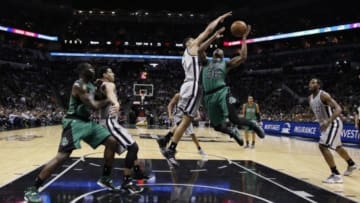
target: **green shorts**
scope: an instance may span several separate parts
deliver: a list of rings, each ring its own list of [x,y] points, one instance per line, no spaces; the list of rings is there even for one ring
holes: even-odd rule
[[[59,147],[59,152],[71,152],[72,150],[81,148],[80,144],[81,140],[82,140],[88,144],[94,149],[98,147],[105,139],[111,135],[109,131],[105,128],[98,124],[92,121],[86,121],[75,119],[64,118],[62,122],[63,122],[63,128],[62,135]]]
[[[227,98],[229,93],[229,89],[227,87],[208,95],[204,95],[204,108],[205,106],[210,121],[213,126],[216,126],[222,123],[226,122],[226,119],[227,121],[229,115],[227,103]]]

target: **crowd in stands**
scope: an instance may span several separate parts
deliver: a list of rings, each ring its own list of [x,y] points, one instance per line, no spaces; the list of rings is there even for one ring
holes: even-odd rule
[[[77,78],[76,65],[81,61],[88,61],[96,66],[106,65],[112,68],[116,75],[116,84],[122,108],[120,118],[123,123],[135,124],[137,115],[144,113],[151,124],[168,125],[166,105],[178,90],[185,76],[179,60],[168,60],[148,61],[144,60],[130,61],[109,58],[95,59],[53,58],[48,55],[49,51],[109,52],[127,54],[143,54],[182,55],[183,47],[175,46],[175,43],[181,43],[183,38],[202,29],[213,14],[209,13],[203,16],[201,20],[190,23],[191,19],[169,23],[171,21],[147,20],[138,16],[135,25],[133,17],[118,17],[111,20],[103,16],[80,15],[76,10],[54,7],[56,11],[50,19],[35,13],[20,13],[16,19],[11,18],[11,8],[17,8],[16,3],[9,5],[8,10],[0,7],[0,25],[15,27],[60,36],[60,42],[49,43],[31,38],[0,32],[0,130],[59,124],[68,104],[72,84]],[[324,83],[324,89],[331,93],[343,108],[343,120],[348,123],[353,122],[353,112],[359,100],[360,91],[359,78],[360,44],[359,29],[251,44],[248,45],[249,52],[247,61],[228,76],[227,81],[232,90],[233,96],[238,99],[239,106],[246,101],[248,95],[252,95],[259,104],[263,119],[302,121],[310,120],[302,115],[308,111],[307,97],[309,93],[307,86],[310,78],[315,77],[320,78]],[[277,15],[267,15],[266,20],[253,17],[258,14],[247,13],[248,21],[253,26],[251,38],[280,33],[348,23],[358,17],[343,11],[331,19],[323,18],[326,13],[338,7],[333,5],[324,10],[319,9],[323,4],[316,3],[308,12],[315,14],[305,18],[299,6],[291,9],[294,22],[288,22],[289,9],[276,10]],[[139,105],[140,97],[134,95],[133,84],[144,84],[154,85],[153,97],[145,96],[144,105]],[[162,42],[162,46],[134,46],[135,41]],[[231,57],[240,46],[224,48],[226,56]],[[65,39],[82,39],[82,44],[64,43]],[[102,45],[90,45],[89,40],[98,40]],[[147,71],[147,79],[140,79],[140,73]],[[227,33],[224,40],[236,40]],[[202,111],[202,119],[206,120],[206,113]],[[129,41],[131,46],[125,46],[124,41]],[[217,41],[218,47],[222,47],[222,41]],[[275,11],[275,7],[262,13]],[[108,40],[112,41],[110,45],[104,44]],[[47,9],[36,7],[42,12]],[[207,52],[210,56],[213,47]],[[158,64],[154,66],[149,64],[154,62]],[[318,10],[324,15],[317,15]],[[185,33],[190,29],[192,33]]]
[[[268,54],[249,56],[248,61],[239,68],[234,70],[227,79],[228,84],[232,88],[233,96],[238,99],[239,104],[246,102],[247,95],[252,95],[259,104],[261,109],[263,119],[278,120],[307,121],[302,115],[308,111],[307,96],[308,96],[307,85],[310,78],[317,77],[324,81],[324,89],[330,92],[343,107],[343,121],[351,123],[353,118],[353,111],[359,100],[359,65],[355,62],[360,58],[357,46],[350,48],[341,46],[334,49],[314,49],[309,52],[298,50],[285,53],[276,52]],[[58,59],[54,60],[43,59],[34,57],[40,54],[35,50],[24,50],[5,45],[1,45],[1,50],[9,50],[5,52],[0,50],[0,61],[3,61],[0,70],[1,77],[0,114],[0,129],[2,130],[58,124],[66,111],[72,83],[78,76],[75,68],[79,61]],[[184,77],[180,61],[168,60],[159,61],[156,67],[150,66],[148,61],[130,62],[102,59],[94,59],[89,61],[97,66],[106,65],[113,68],[116,75],[116,84],[122,105],[121,118],[124,123],[135,124],[137,116],[142,110],[148,118],[151,124],[168,125],[166,113],[166,105],[178,90]],[[145,98],[144,106],[133,104],[141,98],[134,95],[133,84],[154,84],[154,96]],[[143,71],[147,71],[147,79],[141,79],[139,74]],[[202,112],[204,121],[207,115]],[[256,63],[261,64],[256,67],[252,65]],[[30,66],[24,61],[31,61]],[[18,55],[13,58],[10,53]],[[276,63],[269,63],[269,61],[276,61]]]

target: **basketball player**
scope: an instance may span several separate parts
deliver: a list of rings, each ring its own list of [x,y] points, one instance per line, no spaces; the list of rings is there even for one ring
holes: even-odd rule
[[[208,61],[205,50],[209,47],[212,42],[222,37],[222,33],[225,29],[220,29],[218,33],[216,33],[205,42],[202,45],[199,49],[200,62],[202,63],[203,67],[201,76],[204,95],[204,107],[206,108],[208,116],[213,128],[217,131],[225,133],[236,140],[239,145],[243,146],[243,141],[236,127],[235,131],[228,126],[228,120],[237,127],[247,126],[254,131],[260,138],[264,138],[264,131],[254,123],[247,119],[241,118],[237,115],[235,105],[236,99],[230,96],[230,89],[226,86],[225,79],[228,72],[232,69],[238,66],[246,60],[247,56],[247,50],[246,39],[252,28],[248,25],[246,32],[243,36],[243,41],[239,56],[234,57],[228,61],[224,61],[224,53],[222,49],[215,49],[213,53],[213,59]]]
[[[242,109],[242,113],[246,119],[247,119],[255,123],[260,122],[260,114],[259,105],[256,103],[254,103],[254,100],[252,96],[248,96],[248,102],[244,104],[243,105]],[[253,135],[252,136],[251,148],[254,148],[255,146],[255,133],[246,126],[245,129],[245,139],[246,143],[245,148],[249,148],[249,134]]]
[[[173,124],[173,126],[167,134],[166,136],[161,137],[157,139],[157,141],[161,150],[164,150],[173,135],[175,129],[177,125],[181,120],[181,118],[177,116],[176,110],[177,111],[179,111],[177,104],[180,98],[180,94],[176,93],[173,97],[169,103],[167,107],[168,115]],[[197,138],[194,132],[192,122],[185,131],[185,135],[189,136],[190,135],[197,148],[198,152],[202,157],[203,160],[207,160],[207,156],[206,154],[201,147]],[[198,116],[193,119],[196,120],[200,119],[200,114],[198,110],[196,115]]]
[[[138,177],[141,172],[139,167],[136,163],[138,158],[138,145],[131,135],[126,129],[119,124],[118,119],[118,115],[111,115],[110,109],[113,103],[113,105],[120,109],[120,104],[119,104],[116,92],[115,79],[115,75],[110,67],[102,66],[97,69],[97,76],[98,80],[96,82],[97,88],[96,95],[95,99],[109,99],[112,104],[109,105],[96,111],[94,115],[99,124],[103,126],[109,130],[112,136],[116,139],[119,144],[118,154],[120,154],[126,150],[127,150],[127,154],[125,158],[125,165],[123,178],[123,182],[121,186],[121,189],[128,192],[129,194],[133,194],[140,193],[144,189],[137,186],[132,180],[131,175],[131,171],[134,167],[134,172]],[[107,184],[103,184],[101,178],[98,182],[99,185],[108,188]]]
[[[309,85],[309,89],[311,93],[309,97],[309,104],[311,109],[320,125],[321,137],[320,135],[319,146],[320,150],[331,171],[331,175],[327,179],[322,182],[327,183],[343,183],[342,177],[337,169],[333,156],[329,149],[335,150],[348,164],[347,170],[342,174],[345,176],[349,176],[358,167],[351,158],[347,152],[342,146],[341,139],[341,133],[343,129],[343,125],[342,121],[339,116],[343,110],[338,103],[325,91],[320,89],[321,83],[319,79],[315,78],[310,80]]]
[[[358,107],[357,105],[356,111],[354,116],[355,126],[356,129],[359,129],[360,113],[360,104]]]
[[[89,144],[92,148],[96,148],[101,144],[105,145],[104,157],[105,161],[103,171],[103,177],[101,178],[104,184],[112,186],[112,182],[110,177],[112,166],[114,159],[114,154],[117,148],[117,142],[107,129],[90,120],[91,113],[91,109],[98,109],[110,104],[109,100],[94,101],[95,86],[91,82],[94,78],[94,69],[90,63],[82,63],[78,65],[79,75],[80,78],[73,83],[68,110],[65,117],[62,122],[63,126],[62,134],[57,155],[44,166],[36,178],[33,186],[27,188],[25,191],[24,199],[30,202],[42,202],[41,198],[39,194],[38,189],[50,176],[71,154],[73,150],[81,148],[80,144],[81,140]],[[116,106],[111,108],[111,111],[117,112],[118,108]]]
[[[175,166],[179,166],[179,164],[175,158],[176,149],[177,145],[181,138],[183,134],[190,124],[195,116],[198,110],[200,104],[201,98],[201,90],[199,84],[200,68],[198,58],[198,51],[199,47],[206,39],[215,29],[218,24],[224,21],[224,19],[232,15],[232,12],[227,12],[214,20],[208,25],[204,31],[199,34],[196,38],[186,38],[184,41],[184,45],[186,48],[182,57],[182,65],[185,72],[185,78],[183,83],[180,89],[180,98],[178,104],[178,109],[181,111],[177,111],[178,116],[182,118],[181,122],[179,124],[174,131],[174,135],[171,140],[170,146],[165,150],[163,154],[170,164]]]

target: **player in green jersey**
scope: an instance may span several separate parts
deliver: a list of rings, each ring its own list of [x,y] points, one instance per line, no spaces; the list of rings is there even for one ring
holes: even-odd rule
[[[239,145],[243,146],[243,141],[238,131],[235,131],[228,126],[228,120],[230,122],[239,128],[243,126],[247,126],[251,129],[254,130],[259,137],[264,138],[265,135],[263,130],[258,126],[249,120],[238,117],[234,104],[233,97],[231,97],[230,89],[225,82],[226,76],[232,69],[237,67],[247,59],[247,49],[246,40],[251,28],[249,25],[246,32],[242,38],[242,46],[238,56],[233,57],[228,61],[224,61],[224,54],[223,50],[218,48],[214,50],[212,60],[206,58],[206,50],[213,41],[222,37],[223,28],[219,30],[205,42],[201,46],[199,49],[200,60],[203,66],[201,77],[204,94],[204,106],[206,109],[211,123],[215,130],[228,134],[236,140]]]
[[[79,74],[80,78],[73,83],[68,110],[62,122],[63,124],[63,128],[59,147],[57,155],[45,165],[37,176],[33,185],[27,188],[25,191],[24,199],[29,202],[42,202],[38,189],[51,175],[56,169],[64,163],[67,158],[69,158],[73,150],[81,148],[80,143],[82,139],[85,142],[95,149],[101,144],[105,145],[104,157],[105,161],[103,171],[103,176],[100,178],[101,182],[109,188],[114,189],[110,176],[115,153],[117,149],[117,142],[107,129],[89,119],[93,109],[99,109],[109,104],[111,102],[105,98],[105,100],[95,101],[94,98],[95,87],[92,83],[95,73],[93,66],[88,63],[82,63],[78,65]],[[111,111],[118,111],[119,109],[115,107]]]
[[[255,123],[260,122],[260,114],[259,105],[256,103],[254,103],[254,99],[252,96],[248,96],[248,102],[244,104],[243,103],[242,113],[246,119],[250,120]],[[250,147],[249,142],[249,134],[253,135],[252,136],[251,148],[254,148],[255,146],[255,136],[254,131],[250,130],[249,127],[244,127],[245,131],[245,139],[246,143],[245,148],[249,148]]]

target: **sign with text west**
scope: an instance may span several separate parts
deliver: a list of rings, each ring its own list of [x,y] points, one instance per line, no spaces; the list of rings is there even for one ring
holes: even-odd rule
[[[295,136],[309,138],[319,139],[320,133],[319,124],[315,122],[292,122],[276,121],[272,121],[264,120],[262,122],[262,126],[266,134],[278,135],[282,135]],[[359,130],[354,127],[354,125],[344,125],[341,137],[342,142],[347,143],[351,143],[360,144],[360,137]]]

